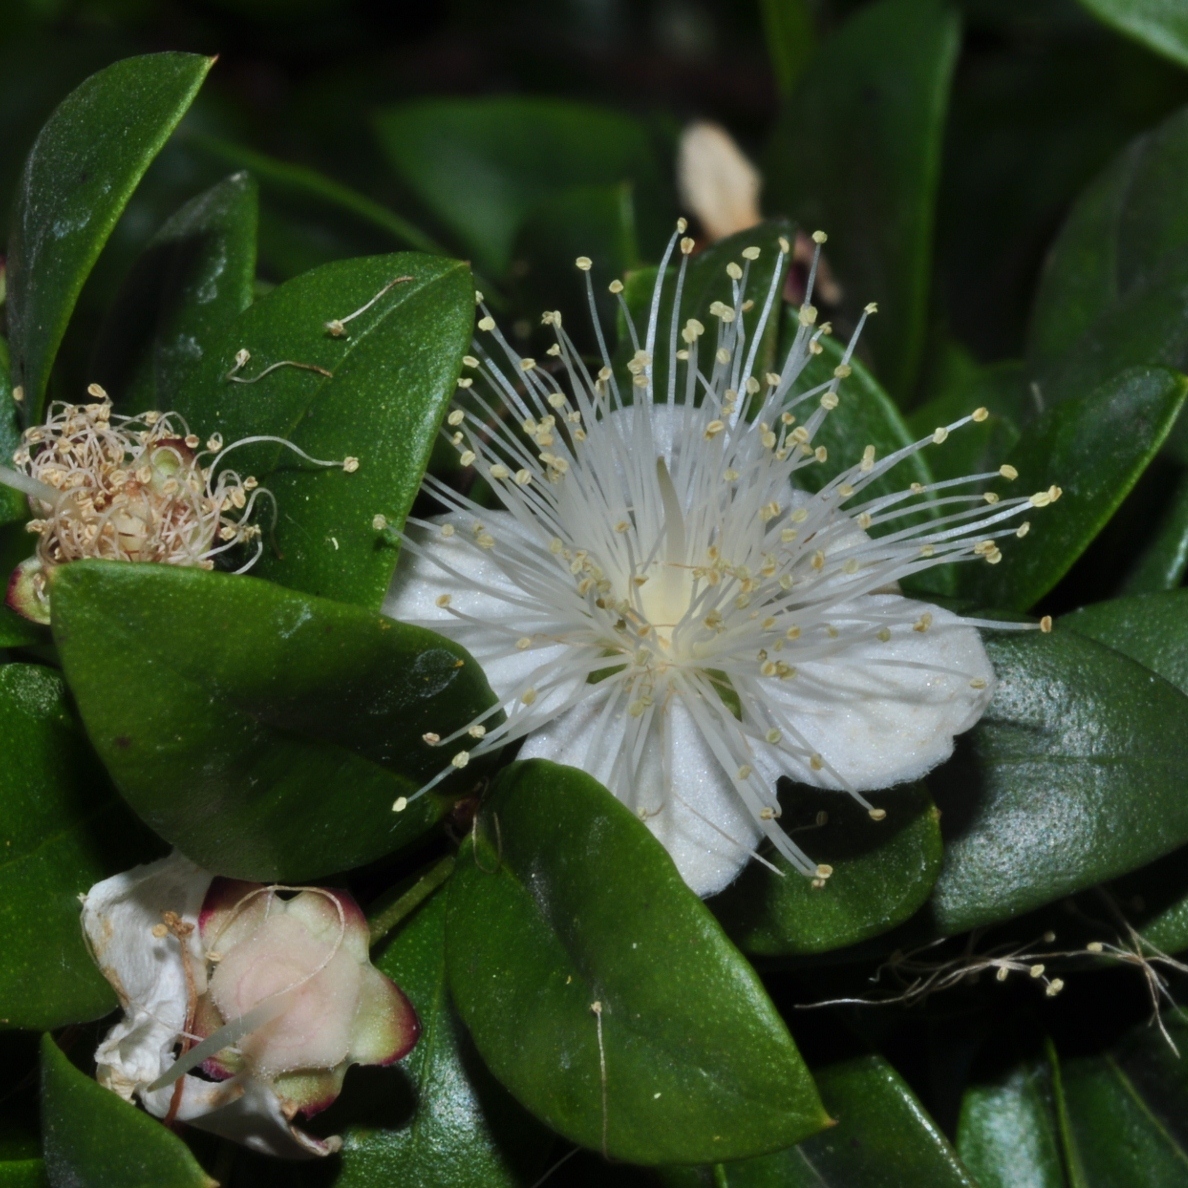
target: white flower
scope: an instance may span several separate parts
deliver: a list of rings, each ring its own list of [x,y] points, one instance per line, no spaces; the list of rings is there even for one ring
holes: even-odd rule
[[[484,308],[479,330],[491,334],[510,364],[510,377],[478,342],[466,365],[486,382],[481,391],[467,383],[444,431],[504,506],[490,512],[429,475],[424,488],[450,510],[434,520],[411,520],[385,613],[441,631],[465,646],[483,666],[507,717],[487,716],[435,745],[447,747],[454,766],[522,738],[521,758],[544,757],[585,769],[640,815],[668,850],[689,887],[706,896],[730,883],[764,835],[803,873],[828,878],[780,828],[776,784],[781,776],[848,793],[881,819],[861,793],[918,778],[952,753],[953,737],[975,724],[993,696],[994,676],[974,622],[898,594],[897,579],[943,562],[1001,558],[995,540],[1017,531],[1003,522],[1059,496],[1059,490],[999,501],[969,488],[1012,468],[867,499],[865,490],[900,461],[987,412],[982,409],[881,460],[872,449],[813,495],[795,487],[796,473],[827,456],[813,441],[847,374],[857,331],[829,382],[801,392],[797,381],[825,332],[810,303],[801,307],[799,331],[778,374],[755,374],[759,346],[779,290],[783,259],[775,262],[758,318],[747,318],[746,288],[757,247],[728,266],[734,303],[711,306],[716,327],[680,320],[678,303],[692,241],[683,239],[672,321],[660,326],[661,294],[674,236],[623,389],[604,348],[601,369],[592,373],[552,312],[544,316],[557,335],[551,366],[521,357],[505,342]],[[659,341],[665,341],[667,388],[654,391],[652,362]]]
[[[351,1063],[389,1064],[405,1055],[420,1034],[415,1012],[399,988],[369,963],[367,922],[349,894],[317,888],[289,889],[218,879],[177,853],[110,878],[94,886],[83,900],[83,927],[98,965],[119,996],[125,1014],[95,1051],[98,1080],[131,1102],[135,1095],[155,1117],[186,1122],[269,1154],[296,1159],[329,1154],[341,1146],[339,1138],[317,1139],[291,1124],[298,1114],[312,1115],[335,1101]],[[285,899],[277,891],[298,892]],[[200,1067],[206,1078],[189,1072]]]

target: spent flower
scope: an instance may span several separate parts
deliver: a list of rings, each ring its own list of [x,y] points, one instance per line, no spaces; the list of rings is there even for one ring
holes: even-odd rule
[[[440,631],[467,647],[484,668],[501,705],[451,736],[426,740],[447,750],[439,779],[478,756],[522,738],[521,758],[542,757],[584,768],[636,812],[668,850],[689,886],[704,896],[723,888],[766,838],[798,871],[821,882],[832,873],[805,854],[781,828],[777,781],[785,777],[848,794],[881,819],[863,793],[918,778],[951,754],[954,736],[974,726],[994,695],[994,675],[977,628],[1011,626],[968,618],[902,595],[899,580],[945,562],[999,562],[999,540],[1028,531],[1013,520],[1059,497],[1059,489],[1004,499],[980,489],[990,479],[1015,477],[1011,467],[878,495],[869,488],[900,463],[988,414],[981,408],[880,459],[872,445],[813,494],[797,485],[798,472],[828,460],[815,435],[838,401],[867,309],[829,378],[806,387],[803,375],[828,332],[811,304],[822,233],[794,339],[778,372],[757,367],[766,326],[777,309],[790,245],[782,239],[756,304],[747,295],[761,252],[752,245],[726,266],[731,299],[710,305],[711,327],[679,312],[692,243],[679,224],[658,273],[646,325],[637,332],[619,282],[612,283],[635,349],[624,375],[615,368],[594,315],[601,359],[591,365],[575,348],[556,311],[543,315],[556,340],[543,361],[522,357],[504,338],[484,305],[458,404],[447,418],[446,437],[487,482],[503,509],[487,509],[430,475],[423,488],[448,510],[433,519],[409,519],[386,613]],[[667,285],[672,285],[671,318],[660,316]],[[595,305],[587,258],[581,257],[592,312]]]

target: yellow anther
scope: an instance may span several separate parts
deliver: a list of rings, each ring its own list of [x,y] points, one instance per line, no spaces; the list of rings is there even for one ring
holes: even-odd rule
[[[932,440],[934,444],[942,444],[947,438],[949,434],[948,429],[944,427],[937,427],[932,436]]]
[[[589,257],[583,256],[579,256],[575,261],[575,266],[580,270],[587,272],[592,268],[592,261]]]

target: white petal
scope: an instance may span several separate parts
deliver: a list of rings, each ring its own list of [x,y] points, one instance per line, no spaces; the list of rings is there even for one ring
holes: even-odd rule
[[[450,537],[409,526],[409,534],[422,551],[404,548],[382,609],[388,617],[434,629],[466,648],[483,669],[494,692],[503,701],[528,684],[537,672],[548,673],[566,651],[563,645],[516,650],[516,638],[533,633],[533,613],[509,601],[527,598],[505,575],[491,553],[475,547],[463,534],[470,534],[470,519],[458,513],[437,517],[434,523],[455,525],[456,533]],[[525,535],[513,516],[505,511],[484,512],[484,522],[494,534]],[[481,621],[477,624],[467,623],[451,613],[451,608]],[[449,596],[449,608],[437,605],[441,595]],[[498,629],[504,623],[512,629],[505,633]],[[440,567],[447,564],[459,577]]]
[[[530,735],[520,752],[520,758],[545,758],[582,769],[606,785],[627,806],[644,817],[649,829],[666,848],[683,879],[695,893],[704,897],[723,889],[741,871],[761,833],[679,697],[672,699],[664,711],[656,713],[633,787],[615,765],[624,745],[628,717],[622,707],[605,724],[602,715],[608,693],[596,694]]]
[[[871,595],[838,608],[839,619],[847,612],[892,612],[905,623],[893,628],[890,642],[863,641],[822,660],[797,664],[798,675],[790,680],[765,679],[760,682],[765,696],[783,713],[811,750],[820,754],[826,766],[820,771],[765,743],[756,741],[756,765],[770,781],[782,774],[819,787],[843,788],[837,777],[856,790],[874,790],[917,779],[951,755],[954,737],[976,724],[993,696],[994,674],[977,629],[964,625],[958,617],[940,608],[891,595]],[[913,631],[910,623],[929,613],[932,625],[924,632]]]
[[[126,1016],[111,1029],[95,1053],[99,1080],[128,1099],[136,1087],[153,1082],[173,1061],[172,1048],[185,1023],[188,1001],[186,961],[199,993],[205,989],[205,961],[198,936],[198,915],[212,876],[176,851],[168,857],[111,877],[93,886],[83,902],[82,924],[101,971],[116,990]],[[184,924],[192,925],[183,957],[182,943],[163,925],[163,911],[174,911]]]

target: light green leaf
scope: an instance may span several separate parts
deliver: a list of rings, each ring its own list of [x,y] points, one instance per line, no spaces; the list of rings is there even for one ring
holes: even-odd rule
[[[994,566],[975,561],[962,566],[960,587],[964,596],[988,606],[1026,610],[1057,583],[1112,516],[1159,449],[1184,404],[1188,381],[1182,376],[1159,368],[1131,368],[1093,391],[1057,405],[1032,424],[1006,460],[1018,470],[1017,481],[997,480],[990,488],[1003,496],[1028,496],[1056,484],[1064,491],[1059,502],[1025,516],[1031,530],[1023,540],[1008,537],[1002,544],[1002,561]]]
[[[100,880],[151,855],[155,843],[119,801],[69,709],[63,680],[55,671],[28,663],[0,665],[0,837],[0,946],[5,956],[0,968],[0,1027],[45,1028],[90,1020],[108,1013],[116,1004],[112,990],[97,969],[84,944],[80,925],[78,897]]]
[[[1182,794],[1183,772],[1188,765],[1188,697],[1138,663],[1073,631],[1058,628],[1051,634],[989,634],[985,641],[999,681],[994,700],[979,724],[959,740],[956,757],[928,777],[929,788],[941,811],[946,844],[944,865],[933,894],[930,911],[941,934],[952,934],[1014,916],[1140,867],[1188,841],[1188,800]]]
[[[770,142],[766,169],[768,206],[831,236],[826,251],[845,293],[845,308],[852,317],[869,301],[879,302],[880,311],[867,330],[878,376],[898,399],[911,392],[923,353],[932,258],[934,213],[949,88],[960,42],[957,11],[939,0],[877,0],[860,8],[815,54],[786,106]]]
[[[761,1158],[707,1168],[665,1168],[660,1177],[667,1188],[886,1188],[909,1184],[916,1188],[978,1188],[945,1137],[895,1070],[880,1056],[869,1056],[835,1064],[813,1071],[826,1106],[838,1124],[790,1149]]]
[[[834,872],[824,887],[818,889],[775,852],[762,851],[784,873],[782,877],[753,861],[727,890],[709,902],[730,936],[744,952],[765,955],[827,952],[877,935],[908,919],[927,899],[941,868],[942,848],[939,815],[922,784],[872,797],[888,814],[882,822],[871,821],[866,810],[847,797],[799,785],[781,794],[782,822],[817,861],[831,865]],[[823,811],[828,819],[821,827],[814,824]]]
[[[1178,0],[1081,0],[1082,4],[1103,22],[1143,45],[1188,69],[1188,12]]]
[[[757,976],[681,878],[666,853],[638,818],[583,772],[538,760],[515,765],[503,772],[451,879],[447,923],[448,978],[454,998],[489,1068],[532,1112],[569,1139],[617,1158],[644,1164],[743,1157],[780,1149],[816,1131],[828,1122],[807,1071]]]
[[[482,1065],[451,1004],[445,980],[445,893],[440,893],[422,907],[383,950],[375,963],[409,995],[421,1023],[421,1036],[411,1053],[393,1070],[356,1070],[334,1112],[335,1127],[345,1123],[341,1171],[333,1182],[335,1188],[384,1188],[397,1182],[404,1188],[520,1188],[522,1175],[528,1182],[540,1173],[553,1137],[517,1104]],[[349,1122],[354,1113],[374,1117],[376,1102],[387,1103],[391,1115],[386,1124]]]
[[[205,1174],[183,1142],[162,1124],[78,1070],[47,1033],[41,1044],[41,1102],[45,1168],[51,1188],[217,1188],[217,1183]]]
[[[227,459],[240,473],[253,473],[276,497],[277,527],[253,573],[315,595],[378,608],[387,590],[398,554],[390,536],[372,525],[377,513],[399,531],[417,493],[444,412],[451,399],[473,326],[473,287],[468,268],[459,262],[410,253],[332,262],[285,283],[254,303],[213,343],[172,404],[202,439],[218,430],[227,444],[258,433],[283,437],[319,460],[359,459],[358,472],[313,468],[273,442],[238,450]],[[351,315],[378,297],[370,307],[344,323],[342,335],[332,335],[325,324]],[[242,348],[252,357],[230,380],[228,374]],[[283,365],[252,384],[235,381],[254,379],[277,362]]]
[[[41,131],[27,159],[18,190],[8,261],[8,320],[13,382],[24,387],[30,418],[39,419],[48,376],[79,293],[132,192],[194,98],[214,60],[194,54],[162,53],[121,60],[93,75],[62,102]]]
[[[575,186],[602,186],[634,181],[649,242],[655,238],[655,222],[664,222],[664,201],[658,168],[646,128],[634,119],[611,110],[553,99],[512,97],[425,99],[382,110],[375,121],[380,144],[394,170],[483,267],[500,276],[510,263],[513,241],[523,222],[537,205]]]
[[[409,797],[449,760],[421,740],[426,731],[447,736],[494,702],[482,673],[461,648],[440,636],[350,605],[313,598],[255,579],[161,565],[84,561],[60,566],[53,575],[52,604],[54,639],[89,734],[120,790],[144,820],[195,861],[219,874],[254,880],[296,882],[361,865],[412,842],[446,813],[450,800],[430,792],[394,814],[396,798]]]

